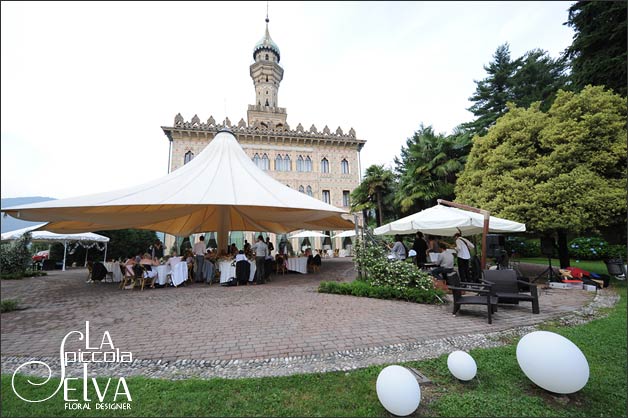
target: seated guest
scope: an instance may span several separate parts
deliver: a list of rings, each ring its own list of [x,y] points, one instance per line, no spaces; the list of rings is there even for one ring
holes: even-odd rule
[[[166,264],[166,265],[170,266],[171,269],[175,267],[174,266],[182,261],[182,257],[177,256],[177,254],[176,249],[167,261]]]
[[[159,266],[159,261],[155,258],[151,257],[151,254],[145,253],[139,263],[145,268],[145,272],[143,273],[146,277],[151,279],[151,288],[154,288],[154,284],[158,276],[157,269],[153,269],[152,266]]]
[[[444,280],[446,281],[447,277],[447,273],[454,272],[454,259],[453,254],[449,251],[447,251],[447,245],[443,242],[439,242],[439,251],[438,258],[435,262],[439,267],[434,268],[429,273],[438,279]]]

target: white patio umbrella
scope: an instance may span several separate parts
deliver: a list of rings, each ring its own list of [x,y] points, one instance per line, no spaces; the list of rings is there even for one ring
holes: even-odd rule
[[[459,231],[463,235],[481,234],[483,230],[484,218],[482,214],[443,205],[437,205],[376,228],[373,233],[377,235],[411,234],[419,231],[429,235],[452,236]],[[496,233],[505,233],[526,232],[525,224],[501,218],[489,216],[489,232]]]
[[[349,237],[351,238],[356,236],[356,231],[354,230],[347,230],[333,236],[333,238],[342,238]]]
[[[288,236],[289,239],[296,238],[300,238],[319,237],[329,237],[329,235],[314,231],[306,230],[305,230],[298,233]]]

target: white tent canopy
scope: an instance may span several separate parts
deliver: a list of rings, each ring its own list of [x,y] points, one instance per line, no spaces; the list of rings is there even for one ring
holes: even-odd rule
[[[182,167],[158,179],[141,185],[103,193],[31,204],[1,209],[11,216],[25,220],[50,222],[46,229],[54,232],[71,233],[89,230],[106,230],[132,228],[159,231],[181,236],[202,232],[217,231],[219,243],[227,244],[227,231],[265,231],[277,233],[285,233],[299,229],[340,230],[353,228],[353,224],[340,216],[346,212],[281,184],[256,166],[242,149],[231,131],[221,130],[201,153]]]
[[[64,257],[62,270],[65,270],[65,262],[68,242],[91,243],[105,243],[104,252],[104,259],[106,262],[107,244],[110,240],[108,237],[89,232],[73,234],[59,234],[44,230],[38,230],[48,225],[45,223],[23,228],[18,230],[10,231],[1,234],[1,240],[3,241],[18,240],[25,232],[31,232],[31,241],[44,242],[62,242],[64,245]]]
[[[329,237],[329,235],[315,231],[305,230],[298,233],[291,235],[288,237],[289,239],[296,238],[300,238],[319,237]]]
[[[426,234],[444,236],[452,236],[459,231],[464,235],[482,234],[484,219],[482,214],[443,205],[437,205],[432,207],[379,227],[374,230],[375,235],[411,234],[419,231]],[[496,233],[505,233],[526,232],[525,224],[496,217],[490,215],[489,222],[489,232]]]

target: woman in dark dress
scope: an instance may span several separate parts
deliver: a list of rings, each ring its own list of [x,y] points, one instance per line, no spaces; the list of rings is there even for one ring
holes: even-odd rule
[[[416,252],[416,256],[415,261],[418,266],[421,266],[427,262],[427,256],[428,246],[425,240],[422,232],[417,232],[413,245],[412,249]]]

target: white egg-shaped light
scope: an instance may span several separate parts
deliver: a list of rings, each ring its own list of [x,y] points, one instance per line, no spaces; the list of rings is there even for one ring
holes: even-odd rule
[[[538,386],[551,392],[562,394],[570,394],[578,391],[586,385],[589,377],[589,365],[582,351],[570,340],[558,334],[546,331],[536,331],[526,335],[519,341],[516,351],[516,355],[519,366],[527,377]]]
[[[395,415],[400,416],[406,416],[412,414],[419,406],[421,395],[419,383],[414,375],[411,371],[404,367],[396,365],[386,366],[379,374],[376,383],[376,389],[379,400],[386,410]]]
[[[453,376],[460,380],[467,381],[472,379],[476,376],[477,370],[477,366],[475,360],[467,353],[463,351],[455,351],[450,353],[447,359],[447,365],[449,370]]]

